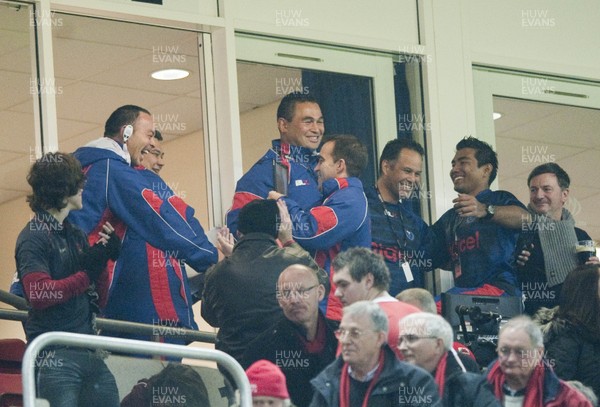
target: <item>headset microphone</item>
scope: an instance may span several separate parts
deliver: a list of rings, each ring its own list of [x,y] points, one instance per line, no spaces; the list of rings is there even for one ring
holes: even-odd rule
[[[129,124],[130,125],[126,125],[123,131],[123,142],[126,143],[133,133],[133,126]]]

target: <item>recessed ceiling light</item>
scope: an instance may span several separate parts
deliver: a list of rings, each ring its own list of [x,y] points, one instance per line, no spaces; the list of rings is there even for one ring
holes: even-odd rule
[[[159,80],[173,80],[182,79],[189,76],[190,72],[186,70],[182,69],[164,69],[153,72],[151,75],[152,78]]]
[[[493,120],[496,120],[501,118],[502,116],[502,114],[498,112],[493,112]]]

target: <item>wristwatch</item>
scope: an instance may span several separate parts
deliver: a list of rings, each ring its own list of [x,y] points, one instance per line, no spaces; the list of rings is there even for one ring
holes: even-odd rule
[[[486,215],[482,218],[488,220],[492,218],[494,216],[495,212],[495,206],[493,205],[487,205],[486,208]]]

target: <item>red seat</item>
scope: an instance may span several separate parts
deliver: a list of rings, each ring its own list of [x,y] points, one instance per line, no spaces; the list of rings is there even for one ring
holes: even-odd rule
[[[21,369],[22,361],[26,346],[25,342],[20,339],[0,339],[0,407],[23,407],[22,394],[22,380]]]
[[[22,383],[21,374],[4,373],[0,373],[0,407],[19,407],[23,406],[22,397]]]
[[[25,342],[20,339],[0,339],[0,373],[21,373],[21,364],[26,346]]]

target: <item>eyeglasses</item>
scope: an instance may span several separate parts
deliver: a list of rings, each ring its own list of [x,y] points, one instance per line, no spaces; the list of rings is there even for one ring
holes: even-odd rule
[[[357,339],[358,339],[363,335],[368,332],[376,332],[371,330],[365,331],[361,330],[357,328],[353,328],[347,329],[341,328],[334,331],[336,338],[341,340],[342,339],[347,335],[352,339],[356,340]]]
[[[407,335],[400,335],[399,338],[398,343],[398,347],[402,342],[406,341],[407,344],[412,344],[422,339],[438,339],[437,337],[433,336],[421,336],[409,334]]]
[[[534,356],[536,352],[535,349],[527,349],[517,348],[513,349],[508,347],[502,347],[497,349],[498,355],[503,358],[509,358],[512,352],[518,358],[525,359],[523,358]]]
[[[152,154],[156,156],[158,158],[164,158],[164,152],[161,151],[157,149],[150,150],[146,149],[144,149],[140,152],[143,154]]]
[[[317,284],[310,287],[301,289],[291,290],[278,290],[277,293],[278,298],[282,300],[287,301],[291,300],[293,298],[305,298],[306,294],[311,290],[318,286],[318,284]]]

